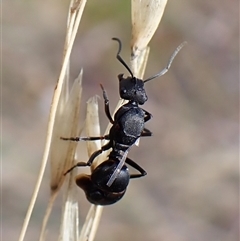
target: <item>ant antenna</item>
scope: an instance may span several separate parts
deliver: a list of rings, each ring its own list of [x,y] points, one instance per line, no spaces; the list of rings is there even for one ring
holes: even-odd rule
[[[145,80],[144,79],[144,83],[145,83],[151,80],[163,75],[169,71],[167,70],[169,70],[174,59],[179,52],[187,43],[186,41],[182,43],[181,43],[175,50],[173,54],[172,54],[166,67],[157,74]]]
[[[120,40],[121,39],[116,38],[112,38],[112,40],[114,40],[118,42],[119,43],[119,47],[116,57],[120,62],[121,63],[122,63],[127,70],[128,70],[132,77],[133,79],[134,77],[134,76],[131,70],[127,65],[120,55],[121,50],[122,46],[122,44]]]

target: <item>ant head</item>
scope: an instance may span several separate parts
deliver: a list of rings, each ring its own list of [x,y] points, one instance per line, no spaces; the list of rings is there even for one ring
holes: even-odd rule
[[[122,168],[118,176],[110,187],[106,185],[109,179],[113,173],[116,168],[118,163],[110,160],[104,162],[98,166],[93,171],[91,175],[81,174],[76,177],[76,184],[81,188],[82,188],[89,202],[98,205],[108,205],[113,204],[121,199],[124,195],[129,182],[130,177],[129,175],[128,168],[125,166]]]
[[[187,42],[184,42],[178,46],[170,58],[168,63],[167,66],[158,73],[155,75],[145,80],[137,79],[133,74],[131,70],[125,62],[120,55],[122,45],[120,40],[117,38],[111,38],[119,43],[119,48],[116,57],[123,66],[127,69],[131,76],[127,77],[128,78],[123,78],[123,73],[118,76],[120,84],[119,85],[119,89],[121,98],[128,100],[136,101],[139,104],[144,104],[147,100],[148,99],[144,88],[144,83],[161,76],[168,72],[169,69],[174,59],[178,53],[186,43]]]
[[[124,66],[129,72],[131,76],[130,76],[126,78],[123,77],[123,74],[118,75],[119,83],[119,89],[120,97],[123,99],[127,100],[134,101],[141,105],[145,103],[147,100],[148,99],[144,88],[144,81],[135,77],[134,76],[131,70],[121,57],[120,55],[121,49],[121,42],[119,39],[115,38],[112,39],[115,40],[119,43],[119,49],[116,57]]]
[[[146,92],[144,88],[144,82],[140,79],[133,77],[130,76],[126,78],[123,77],[123,74],[119,74],[118,76],[119,82],[119,89],[120,97],[123,99],[127,100],[134,101],[141,105],[145,103],[148,99]]]

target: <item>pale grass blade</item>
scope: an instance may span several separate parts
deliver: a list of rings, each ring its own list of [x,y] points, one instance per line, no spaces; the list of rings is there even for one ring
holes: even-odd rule
[[[131,43],[132,55],[137,56],[139,52],[147,47],[158,26],[160,22],[165,9],[166,3],[167,5],[167,0],[132,0],[132,38]]]
[[[59,107],[56,114],[55,123],[53,130],[53,136],[50,151],[51,175],[51,194],[49,202],[43,222],[40,238],[40,240],[43,240],[44,235],[48,220],[51,213],[51,209],[54,201],[64,181],[65,177],[63,174],[68,168],[72,166],[74,161],[74,157],[76,152],[77,143],[73,142],[67,142],[60,139],[61,136],[79,135],[79,124],[78,126],[80,115],[80,104],[82,89],[81,83],[82,79],[82,70],[78,77],[75,81],[73,85],[68,99],[64,105]]]
[[[102,206],[92,205],[91,206],[89,210],[80,234],[79,241],[93,241],[100,221],[101,215],[103,208]],[[100,128],[98,112],[98,106],[97,97],[92,97],[87,103],[87,112],[85,128],[87,136],[100,136]],[[101,141],[88,141],[87,144],[88,152],[89,156],[95,151],[101,148]],[[93,163],[91,168],[92,170],[103,161],[105,160],[105,155],[101,155],[95,159]]]
[[[55,121],[56,113],[59,102],[60,96],[62,92],[63,83],[68,71],[69,59],[72,48],[76,35],[77,31],[86,2],[86,0],[81,2],[72,0],[70,3],[68,22],[67,31],[64,50],[62,66],[57,84],[54,93],[51,107],[46,140],[45,145],[42,161],[39,173],[34,192],[32,196],[28,210],[26,214],[21,232],[19,237],[19,241],[25,240],[24,239],[29,222],[36,200],[39,191],[43,176],[45,171],[52,139],[52,134]],[[74,9],[72,6],[78,4],[79,7]]]
[[[78,201],[76,197],[77,189],[77,187],[74,180],[76,175],[77,170],[75,168],[69,175],[68,182],[65,189],[64,202],[63,211],[62,215],[60,232],[58,240],[61,241],[76,241],[78,240],[79,232],[79,212]]]

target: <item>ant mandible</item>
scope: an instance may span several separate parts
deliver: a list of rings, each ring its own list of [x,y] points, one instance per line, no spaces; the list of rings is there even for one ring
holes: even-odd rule
[[[62,140],[81,141],[109,140],[110,141],[99,150],[95,151],[90,157],[87,163],[81,162],[78,163],[67,171],[66,174],[76,167],[81,166],[91,166],[95,158],[103,152],[111,148],[112,148],[108,160],[99,165],[99,168],[105,169],[101,165],[108,161],[113,161],[114,163],[113,167],[111,167],[111,174],[104,178],[105,183],[109,188],[117,183],[118,179],[117,179],[121,172],[126,169],[124,162],[131,165],[133,161],[129,162],[130,159],[127,158],[127,154],[130,147],[136,143],[141,136],[151,136],[152,132],[145,128],[145,123],[153,116],[148,112],[138,106],[143,105],[148,99],[144,86],[145,83],[153,79],[161,76],[167,73],[174,59],[186,42],[179,45],[170,58],[166,67],[157,74],[145,80],[139,79],[135,77],[130,69],[120,55],[122,45],[120,40],[117,38],[112,38],[119,43],[119,48],[116,57],[130,73],[130,76],[126,78],[123,77],[123,73],[118,75],[119,83],[119,89],[120,97],[128,102],[120,107],[112,118],[109,107],[109,100],[106,92],[102,85],[101,86],[103,93],[105,112],[112,126],[108,134],[100,137],[71,137],[69,138],[61,137]],[[140,174],[138,177],[146,175],[146,172],[141,168]],[[104,181],[98,180],[102,183]],[[140,169],[134,167],[138,170]],[[102,173],[101,178],[104,173]],[[119,154],[124,153],[126,154]]]

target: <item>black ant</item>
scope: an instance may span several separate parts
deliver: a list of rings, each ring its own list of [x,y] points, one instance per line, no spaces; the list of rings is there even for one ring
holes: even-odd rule
[[[131,76],[124,78],[122,73],[118,75],[119,83],[119,89],[120,97],[125,100],[128,100],[129,102],[120,107],[115,114],[113,120],[110,113],[108,95],[101,84],[105,106],[105,112],[112,126],[108,135],[97,137],[74,137],[68,138],[60,137],[64,140],[78,141],[82,140],[87,141],[101,140],[105,139],[110,141],[100,149],[94,152],[90,157],[87,163],[79,162],[65,173],[66,174],[76,167],[79,166],[91,166],[94,159],[104,151],[112,148],[108,159],[101,164],[92,172],[91,176],[80,176],[76,181],[79,186],[83,188],[89,201],[96,204],[104,205],[111,204],[119,200],[124,194],[130,178],[135,178],[143,176],[147,174],[140,166],[127,157],[127,154],[130,147],[136,143],[141,136],[151,136],[152,132],[145,128],[145,122],[151,119],[152,115],[145,110],[139,107],[139,105],[143,105],[148,99],[144,87],[144,83],[163,75],[169,70],[173,60],[182,47],[185,45],[185,42],[178,46],[172,55],[167,66],[159,73],[145,80],[142,80],[135,77],[130,69],[121,57],[120,55],[121,49],[121,41],[116,38],[112,38],[119,43],[119,48],[116,57],[125,67],[129,72]],[[140,172],[140,174],[130,175],[126,166],[125,162]],[[91,196],[96,190],[99,192],[104,192],[99,196],[103,196],[103,201],[100,203],[97,198]],[[108,195],[110,195],[110,201]]]

